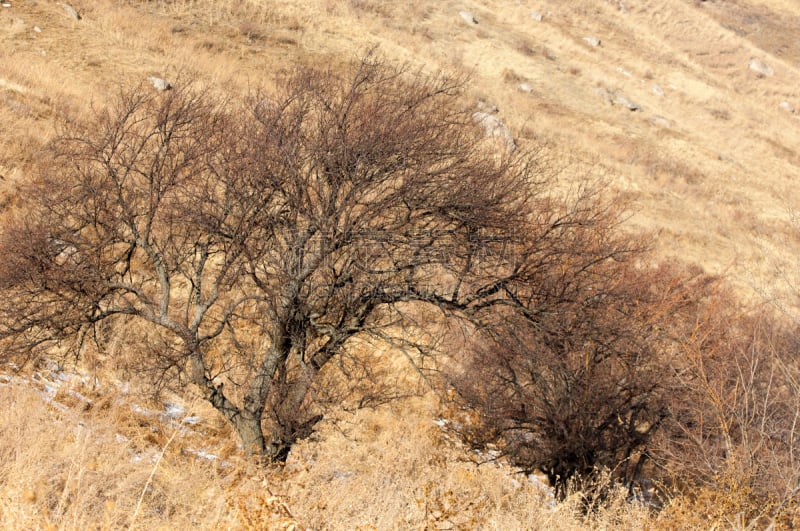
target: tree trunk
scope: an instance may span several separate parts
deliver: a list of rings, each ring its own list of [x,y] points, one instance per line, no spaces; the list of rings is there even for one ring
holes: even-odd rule
[[[291,438],[283,435],[281,432],[283,430],[276,429],[271,435],[269,444],[265,451],[267,456],[271,461],[280,463],[285,462],[291,449],[292,441],[286,440]]]
[[[297,419],[293,419],[285,425],[276,425],[270,436],[269,443],[265,450],[267,457],[274,462],[285,462],[292,447],[297,440],[306,437],[311,434],[313,428],[323,417],[320,413],[301,422]]]
[[[264,454],[266,449],[264,434],[262,428],[260,415],[255,415],[243,410],[233,421],[234,426],[241,440],[244,451],[249,456],[259,456]]]
[[[231,423],[241,439],[243,448],[248,456],[259,456],[264,454],[266,446],[261,421],[264,399],[252,401],[252,399],[242,407],[238,407],[225,396],[222,384],[217,385],[205,373],[205,366],[199,349],[194,346],[188,359],[188,370],[191,381],[201,389],[205,398],[216,409]]]

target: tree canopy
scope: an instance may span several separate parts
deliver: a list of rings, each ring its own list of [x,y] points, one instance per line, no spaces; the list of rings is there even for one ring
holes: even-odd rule
[[[444,317],[468,323],[477,330],[528,330],[542,332],[541,342],[578,340],[606,325],[583,310],[614,293],[614,265],[639,249],[635,240],[617,234],[615,213],[590,188],[578,186],[567,196],[554,193],[534,153],[506,151],[486,142],[461,101],[461,80],[390,66],[370,55],[344,71],[299,68],[279,81],[276,91],[255,93],[244,99],[224,98],[186,82],[160,94],[141,86],[121,91],[109,107],[84,120],[67,123],[49,148],[50,155],[39,176],[24,190],[23,209],[2,231],[2,333],[9,351],[31,356],[55,346],[78,353],[104,322],[137,322],[144,332],[131,340],[145,343],[140,364],[161,380],[192,384],[235,427],[247,452],[282,459],[296,439],[309,434],[321,416],[312,401],[325,366],[348,349],[354,339],[379,335],[414,324],[419,308],[434,308]],[[552,326],[569,313],[579,326]]]

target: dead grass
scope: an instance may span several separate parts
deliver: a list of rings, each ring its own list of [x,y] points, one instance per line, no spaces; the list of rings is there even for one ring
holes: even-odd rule
[[[488,461],[463,446],[435,421],[440,411],[434,396],[427,395],[353,413],[331,412],[314,436],[297,444],[283,468],[262,467],[242,459],[232,434],[209,406],[186,404],[180,414],[166,415],[163,402],[148,402],[131,387],[41,369],[30,375],[0,377],[0,526],[6,529],[424,529],[537,529],[580,530],[593,529],[707,529],[710,522],[721,528],[742,528],[760,521],[743,482],[731,481],[672,500],[660,513],[630,498],[626,489],[613,490],[596,499],[598,484],[573,487],[564,501],[556,503],[550,490],[539,480],[525,475],[501,461]]]
[[[622,492],[590,518],[581,514],[582,494],[576,491],[565,503],[555,505],[547,488],[499,463],[474,464],[469,453],[432,422],[431,398],[421,398],[351,415],[340,412],[336,423],[328,420],[314,440],[303,441],[292,453],[285,469],[259,468],[243,461],[236,452],[210,460],[196,445],[227,446],[230,433],[214,433],[207,420],[199,424],[168,422],[149,413],[143,405],[131,410],[131,397],[116,390],[91,393],[79,383],[64,388],[52,402],[35,387],[16,379],[0,388],[0,525],[7,529],[292,529],[394,529],[476,528],[487,529],[609,529],[619,524],[638,529],[650,515],[643,506],[625,503]],[[69,394],[81,389],[90,402]],[[190,432],[206,432],[202,438]]]
[[[362,411],[340,422],[338,428],[328,424],[321,430],[319,442],[306,441],[293,451],[284,478],[287,498],[299,519],[314,529],[553,529],[572,530],[583,529],[640,528],[652,519],[649,510],[642,505],[625,503],[626,493],[616,492],[595,514],[583,515],[584,493],[575,490],[564,503],[555,504],[549,488],[500,462],[475,463],[479,458],[451,439],[433,422],[430,399],[418,399],[373,411]]]
[[[224,455],[207,445],[226,446],[224,432],[214,437],[213,425],[180,422],[193,416],[191,409],[176,419],[155,416],[116,389],[92,392],[82,384],[65,384],[55,395],[49,395],[46,388],[59,380],[33,378],[43,385],[30,384],[30,380],[15,377],[9,384],[6,378],[0,392],[0,457],[0,525],[6,529],[192,529],[233,528],[264,528],[289,521],[292,517],[279,499],[269,496],[268,470],[259,470],[242,463],[235,455]]]

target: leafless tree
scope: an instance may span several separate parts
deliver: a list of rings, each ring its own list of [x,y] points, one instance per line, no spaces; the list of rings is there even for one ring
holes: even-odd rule
[[[103,323],[135,325],[143,332],[130,340],[146,344],[140,362],[161,379],[192,384],[235,427],[247,452],[281,460],[296,439],[310,433],[320,414],[312,406],[313,390],[326,366],[360,337],[386,337],[423,306],[437,308],[444,315],[480,322],[494,306],[519,306],[517,283],[559,259],[532,251],[538,244],[571,233],[571,216],[554,217],[542,168],[531,155],[501,153],[485,143],[459,102],[461,81],[385,65],[372,54],[345,71],[299,69],[279,81],[277,90],[241,101],[179,83],[170,92],[154,93],[142,87],[122,91],[110,107],[79,123],[66,123],[39,175],[23,192],[22,206],[2,230],[2,332],[6,353],[35,356],[43,352],[79,352]]]
[[[654,269],[640,263],[644,257],[634,241],[616,233],[612,216],[596,217],[603,210],[595,201],[588,201],[580,227],[569,231],[574,236],[555,239],[548,255],[558,256],[558,263],[548,265],[527,281],[522,311],[512,311],[499,322],[482,330],[483,341],[475,344],[475,351],[460,370],[452,371],[452,382],[462,403],[472,412],[464,434],[475,446],[498,445],[503,455],[528,471],[542,469],[559,494],[576,478],[588,479],[603,467],[630,485],[641,476],[649,442],[669,414],[674,346],[665,325],[686,303],[685,295],[692,279],[666,266]]]

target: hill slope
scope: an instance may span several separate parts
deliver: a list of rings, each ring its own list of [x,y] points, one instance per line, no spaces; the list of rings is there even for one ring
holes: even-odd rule
[[[295,62],[325,62],[349,60],[375,44],[389,59],[470,74],[472,97],[490,102],[524,148],[544,140],[581,161],[576,171],[590,170],[607,175],[618,189],[635,194],[634,225],[651,231],[658,250],[699,263],[710,272],[726,272],[740,283],[775,284],[774,265],[798,254],[798,237],[791,218],[800,201],[792,189],[800,167],[798,115],[789,109],[800,108],[800,49],[795,32],[800,16],[798,5],[783,0],[693,2],[680,0],[629,2],[594,0],[574,5],[553,1],[518,1],[385,3],[379,0],[305,0],[289,4],[251,1],[247,2],[74,2],[82,18],[76,21],[59,2],[15,2],[0,11],[4,30],[0,37],[0,116],[6,125],[0,144],[0,173],[8,182],[21,177],[32,159],[35,148],[51,131],[52,117],[62,106],[77,108],[102,101],[122,80],[141,80],[150,75],[173,77],[180,72],[199,72],[205,78],[245,87],[271,80],[275,72]],[[772,75],[760,74],[749,67],[752,59],[764,64]],[[613,100],[620,95],[641,108],[634,112]],[[470,12],[477,23],[465,22],[461,12]],[[599,40],[597,47],[587,42],[586,37]]]
[[[389,60],[470,76],[467,106],[495,107],[522,150],[546,145],[565,184],[587,174],[600,175],[633,202],[629,230],[650,232],[655,250],[664,257],[677,257],[729,278],[748,300],[773,294],[793,308],[793,260],[800,252],[800,231],[794,215],[800,208],[796,185],[800,172],[800,88],[800,4],[789,0],[584,0],[465,0],[461,1],[305,0],[278,2],[263,0],[74,0],[80,20],[56,0],[12,0],[0,10],[0,173],[4,205],[14,201],[14,187],[26,178],[62,110],[84,111],[101,105],[119,85],[157,76],[178,83],[191,77],[236,91],[268,82],[295,63],[334,64],[356,58],[375,45]],[[243,504],[271,506],[257,489],[273,480],[297,519],[319,528],[422,527],[460,515],[457,524],[467,526],[475,514],[486,527],[507,528],[535,519],[547,528],[582,524],[573,506],[546,513],[548,497],[528,505],[536,486],[511,477],[509,468],[472,468],[463,462],[467,453],[435,428],[432,401],[413,400],[343,418],[339,424],[323,423],[318,440],[299,444],[284,475],[252,470],[232,457],[234,472],[186,455],[196,447],[178,437],[171,445],[163,434],[175,432],[172,424],[148,439],[151,424],[119,427],[130,408],[126,398],[108,390],[114,420],[99,407],[73,416],[38,400],[31,389],[2,387],[7,404],[24,404],[41,426],[86,425],[112,442],[108,454],[121,455],[119,464],[94,471],[88,442],[46,461],[57,480],[36,487],[26,503],[26,476],[43,455],[64,444],[36,430],[26,431],[24,418],[12,413],[0,418],[6,436],[0,445],[19,481],[4,483],[0,519],[13,527],[34,527],[50,518],[29,508],[50,495],[52,510],[65,508],[77,469],[112,485],[119,476],[131,477],[131,488],[114,509],[89,499],[85,506],[107,511],[108,528],[128,525],[152,466],[128,460],[128,443],[114,447],[115,434],[137,432],[149,449],[170,447],[157,478],[173,493],[183,481],[200,485],[161,512],[153,508],[139,521],[172,527],[252,524],[254,517]],[[233,435],[221,425],[213,425],[208,449],[235,452]],[[192,505],[214,501],[215,518],[200,519]],[[632,528],[647,511],[623,507]],[[289,522],[283,505],[262,522]],[[186,520],[170,520],[169,510]],[[75,527],[88,521],[74,516]]]

